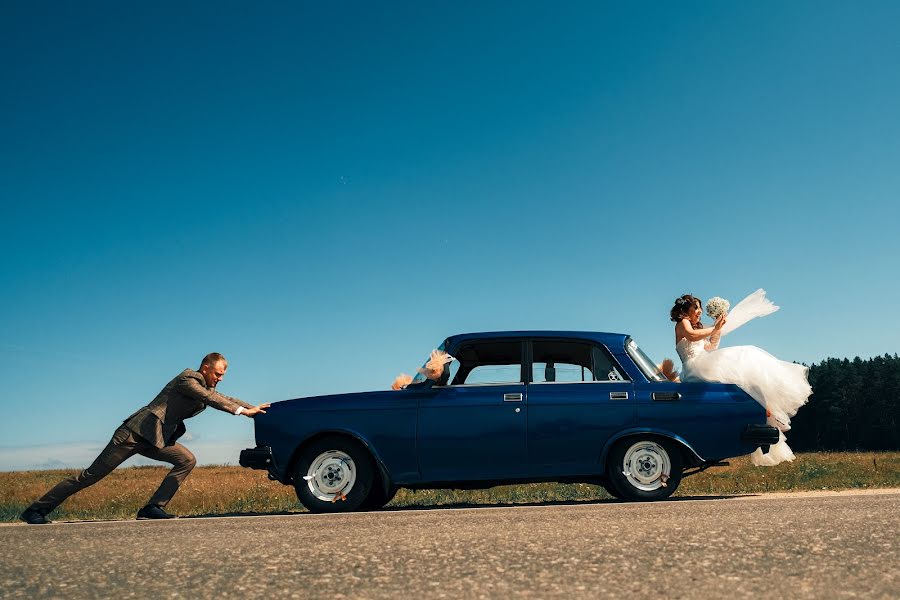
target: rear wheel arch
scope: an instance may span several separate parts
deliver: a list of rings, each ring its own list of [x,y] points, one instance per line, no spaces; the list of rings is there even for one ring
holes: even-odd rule
[[[331,430],[319,432],[305,439],[295,448],[287,465],[285,472],[290,479],[287,483],[293,483],[293,477],[299,458],[305,449],[323,439],[336,438],[344,438],[361,445],[369,455],[376,467],[376,480],[373,485],[379,485],[386,493],[391,484],[390,476],[379,455],[365,439],[358,435],[344,430]]]
[[[599,461],[604,470],[604,475],[608,476],[607,469],[609,462],[610,453],[614,447],[622,441],[631,438],[638,438],[655,437],[675,444],[680,453],[683,467],[685,468],[700,465],[706,462],[690,445],[688,442],[681,437],[673,433],[664,431],[647,429],[645,430],[631,430],[622,432],[610,438],[604,447],[599,458]]]
[[[625,500],[638,501],[652,501],[666,499],[676,491],[682,479],[684,466],[680,444],[667,436],[662,436],[651,433],[636,433],[633,435],[623,436],[615,442],[607,456],[606,469],[612,495]]]

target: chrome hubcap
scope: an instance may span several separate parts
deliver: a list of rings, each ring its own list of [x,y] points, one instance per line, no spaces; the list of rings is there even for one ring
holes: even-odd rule
[[[665,449],[657,443],[650,441],[642,441],[632,445],[625,453],[622,468],[623,474],[632,486],[643,491],[654,491],[665,486],[671,472],[671,462]]]
[[[348,454],[337,450],[331,450],[322,453],[311,462],[305,479],[310,491],[317,499],[330,502],[341,495],[346,496],[352,488],[356,479],[356,467],[354,462]]]

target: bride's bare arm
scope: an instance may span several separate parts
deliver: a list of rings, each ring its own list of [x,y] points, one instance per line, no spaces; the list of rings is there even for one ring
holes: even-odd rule
[[[720,318],[713,327],[696,329],[692,325],[689,319],[682,319],[679,325],[680,331],[675,332],[679,334],[679,338],[687,338],[689,342],[694,342],[704,340],[715,334],[718,335],[724,323],[724,319]]]

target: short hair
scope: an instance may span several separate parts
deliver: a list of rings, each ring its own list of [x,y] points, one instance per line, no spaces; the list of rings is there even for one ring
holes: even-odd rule
[[[227,363],[227,361],[221,353],[215,352],[208,354],[203,358],[200,366],[209,365],[211,366],[220,361]]]

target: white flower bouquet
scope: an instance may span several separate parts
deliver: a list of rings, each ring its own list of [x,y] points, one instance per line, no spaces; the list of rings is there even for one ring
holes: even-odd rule
[[[708,300],[706,304],[706,312],[708,316],[714,319],[718,319],[722,315],[727,313],[730,308],[730,302],[727,300],[717,296]]]

